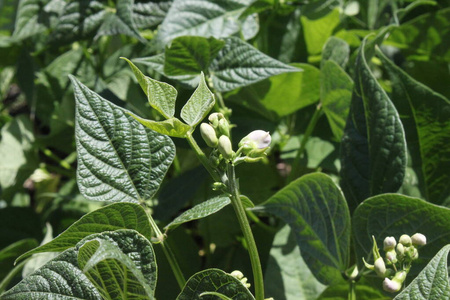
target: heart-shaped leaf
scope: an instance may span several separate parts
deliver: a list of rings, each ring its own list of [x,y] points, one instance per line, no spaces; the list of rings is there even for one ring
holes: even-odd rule
[[[396,109],[385,92],[380,86],[370,70],[365,57],[366,43],[363,42],[356,61],[354,87],[350,109],[341,145],[341,161],[342,165],[341,172],[342,181],[341,185],[352,210],[361,202],[368,197],[383,193],[396,192],[402,184],[406,166],[406,145],[403,127]]]
[[[320,282],[327,285],[341,280],[341,272],[345,271],[348,265],[350,246],[350,217],[348,207],[341,191],[329,176],[321,173],[312,173],[304,176],[292,182],[261,205],[254,208],[253,210],[266,212],[278,216],[291,227],[294,233],[303,258],[313,274]]]
[[[448,208],[431,204],[421,199],[409,197],[398,194],[383,194],[368,199],[361,203],[355,211],[352,220],[352,226],[355,238],[355,245],[357,257],[357,263],[361,265],[363,256],[369,262],[372,250],[372,236],[374,236],[378,245],[382,245],[385,237],[392,236],[397,239],[403,234],[412,235],[416,233],[420,233],[425,235],[427,239],[427,244],[423,247],[419,249],[419,259],[415,261],[411,270],[411,274],[415,274],[443,247],[447,244],[450,239],[450,209]]]
[[[87,199],[101,201],[124,202],[138,202],[150,199],[156,192],[174,157],[175,147],[169,137],[157,133],[144,127],[132,117],[123,109],[109,102],[79,82],[75,77],[71,76],[76,100],[76,126],[75,130],[78,158],[77,180],[80,191]]]
[[[450,244],[442,248],[432,259],[429,263],[409,285],[398,295],[393,300],[407,300],[411,299],[420,300],[431,300],[450,299],[450,286],[448,272],[448,265],[447,261],[450,250]]]
[[[114,231],[120,229],[130,229],[135,230],[147,238],[151,238],[152,229],[145,211],[140,205],[132,203],[114,203],[91,212],[87,214],[73,224],[50,242],[28,252],[19,257],[17,261],[24,259],[35,253],[48,252],[57,252],[62,251],[74,246],[84,238],[92,234],[100,233],[106,231]]]
[[[213,198],[201,203],[186,211],[181,214],[165,227],[165,230],[173,229],[184,223],[194,220],[206,217],[220,210],[224,207],[231,203],[230,197],[220,196],[217,197]]]
[[[188,280],[185,286],[177,298],[177,300],[192,300],[201,299],[201,294],[205,292],[216,292],[234,300],[254,300],[253,296],[240,280],[219,269],[206,269],[195,274]]]

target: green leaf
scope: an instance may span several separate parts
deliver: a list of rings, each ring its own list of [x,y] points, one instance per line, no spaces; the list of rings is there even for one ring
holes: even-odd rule
[[[147,95],[148,99],[150,105],[159,112],[167,119],[174,118],[176,96],[177,98],[177,91],[174,87],[169,84],[152,79],[144,75],[132,62],[125,58],[122,58],[128,62],[143,91]]]
[[[437,206],[420,199],[405,196],[397,194],[385,194],[370,198],[365,201],[355,210],[352,221],[358,264],[362,264],[362,257],[370,259],[372,244],[372,234],[375,238],[378,244],[382,246],[385,236],[394,236],[397,240],[403,234],[413,235],[415,233],[421,233],[425,235],[427,239],[427,245],[419,249],[419,259],[415,261],[411,270],[410,274],[417,274],[420,269],[443,247],[447,244],[450,239],[450,209],[441,206]]]
[[[369,282],[361,278],[355,286],[354,289],[356,299],[365,299],[388,300],[392,300],[392,297],[384,295],[380,288],[371,286],[373,285],[369,280]],[[315,299],[319,300],[348,300],[350,291],[350,286],[348,282],[342,281],[341,283],[334,285],[328,286],[318,298]]]
[[[174,137],[185,138],[186,134],[191,128],[190,126],[183,123],[177,118],[172,118],[162,121],[156,121],[144,119],[131,113],[128,114],[144,126],[161,134],[170,136]]]
[[[392,100],[398,110],[405,128],[408,149],[412,159],[412,167],[417,172],[421,188],[422,193],[428,201],[439,204],[450,194],[450,187],[448,183],[450,182],[450,160],[445,158],[450,157],[450,149],[447,144],[450,139],[450,101],[443,96],[435,92],[426,86],[415,80],[399,68],[378,50],[377,53],[388,73],[392,83]]]
[[[230,37],[225,39],[225,45],[218,54],[211,64],[210,69],[211,76],[214,88],[221,92],[228,91],[257,82],[274,75],[289,72],[299,72],[301,69],[287,65],[266,55],[247,43],[236,37]]]
[[[183,36],[199,36],[220,38],[227,37],[235,33],[240,31],[242,25],[239,16],[252,1],[246,0],[241,1],[235,0],[220,1],[206,0],[201,1],[191,0],[175,0],[159,29],[157,37],[157,41],[159,45],[164,46],[176,37]]]
[[[135,0],[133,6],[133,20],[137,28],[143,29],[155,26],[160,24],[164,19],[169,9],[172,4],[171,0],[166,1],[150,2],[143,0]]]
[[[225,196],[218,196],[201,203],[188,210],[184,212],[163,228],[167,231],[175,228],[184,223],[194,220],[200,219],[213,214],[220,210],[224,207],[231,203],[230,198]]]
[[[64,252],[24,279],[11,289],[0,296],[0,300],[18,300],[41,299],[47,299],[51,298],[60,300],[72,300],[76,299],[95,300],[102,300],[102,298],[91,282],[78,267],[77,258],[77,251],[73,249],[69,249]]]
[[[175,39],[171,42],[171,45],[166,47],[165,54],[164,73],[169,76],[186,75],[186,74],[197,75],[201,72],[207,72],[209,66],[211,62],[216,56],[218,52],[222,49],[225,44],[223,40],[218,40],[212,37],[206,38],[198,36],[182,36]]]
[[[104,299],[153,299],[154,291],[156,284],[156,266],[154,258],[153,250],[149,241],[142,237],[139,240],[138,235],[131,235],[125,236],[123,233],[120,237],[125,239],[129,239],[126,246],[122,245],[117,246],[111,241],[104,239],[100,236],[93,240],[87,242],[79,248],[78,257],[78,263],[80,268],[97,288]],[[150,258],[146,258],[147,260],[152,259],[150,265],[141,264],[143,255],[150,254]],[[140,255],[141,260],[136,260],[135,253],[129,254],[129,250],[134,251]],[[146,278],[142,272],[141,267],[144,272],[151,270]]]
[[[319,55],[322,51],[326,42],[332,34],[334,29],[340,22],[338,9],[335,9],[329,13],[325,16],[320,18],[312,18],[302,14],[301,20],[303,27],[304,37],[309,55]]]
[[[331,36],[327,41],[322,51],[321,69],[323,69],[325,63],[330,60],[333,61],[342,68],[344,69],[348,61],[350,52],[350,48],[348,44],[343,40],[339,38]]]
[[[210,91],[205,81],[204,73],[201,73],[201,77],[199,85],[185,105],[183,107],[181,111],[181,117],[186,123],[192,127],[194,127],[200,122],[204,119],[214,106],[215,102],[214,94]]]
[[[448,244],[439,251],[415,279],[399,294],[393,300],[407,300],[411,299],[424,300],[431,300],[450,299],[450,288],[449,277],[447,267],[448,265],[447,260],[450,249],[450,244]]]
[[[14,262],[16,258],[25,252],[39,245],[35,239],[29,238],[27,239],[23,239],[19,241],[15,242],[4,248],[0,250],[0,279],[3,279],[14,266]]]
[[[291,114],[300,109],[315,103],[319,100],[320,86],[320,73],[318,69],[312,65],[296,63],[290,65],[303,70],[302,72],[292,72],[276,75],[262,81],[243,87],[236,93],[232,92],[226,96],[226,100],[235,102],[245,106],[249,109],[268,117],[270,119],[276,119]]]
[[[205,292],[216,292],[233,299],[254,300],[253,296],[245,286],[236,278],[218,269],[207,269],[194,274],[187,282],[182,291],[177,298],[177,300],[212,299],[214,297],[202,297],[199,295]]]
[[[232,300],[232,299],[222,294],[215,292],[202,292],[204,293],[200,294],[200,297],[207,296],[209,295],[218,297],[223,300]]]
[[[438,11],[422,15],[394,29],[385,43],[400,48],[407,58],[417,60],[434,60],[450,62],[450,41],[447,37],[450,35],[450,7]]]
[[[297,179],[277,193],[261,205],[254,208],[254,210],[266,212],[278,216],[290,226],[294,233],[303,258],[311,271],[320,282],[327,285],[341,280],[341,272],[345,271],[348,266],[350,246],[350,214],[345,200],[340,190],[329,176],[321,173],[312,173]]]
[[[47,26],[43,21],[48,17],[43,8],[46,1],[38,0],[21,0],[19,4],[17,11],[16,21],[13,36],[16,40],[20,40],[35,36],[41,33],[46,30]]]
[[[11,200],[16,192],[23,189],[23,185],[25,181],[33,172],[38,166],[38,159],[36,149],[33,147],[35,139],[30,121],[24,114],[16,117],[1,128],[0,155],[0,176],[1,198],[5,200]]]
[[[75,130],[78,156],[77,180],[80,191],[87,199],[103,201],[137,202],[150,199],[156,193],[163,178],[174,157],[175,149],[172,141],[167,137],[147,129],[131,117],[128,112],[105,100],[78,81],[75,77],[71,76],[77,107]]]
[[[403,181],[406,165],[406,145],[403,127],[398,114],[394,106],[384,90],[380,86],[366,63],[365,51],[359,51],[355,69],[355,80],[350,109],[341,145],[341,161],[342,165],[341,172],[342,181],[341,185],[351,208],[355,207],[366,198],[382,193],[395,192],[399,189]],[[363,42],[360,49],[365,49],[365,42]]]
[[[327,118],[335,138],[340,141],[343,135],[351,101],[353,86],[353,82],[344,70],[333,60],[327,60],[321,67],[321,72],[320,76],[321,82],[320,96],[323,110]]]
[[[35,253],[48,252],[57,252],[62,251],[74,246],[84,238],[92,234],[99,233],[106,231],[114,231],[120,229],[130,229],[135,230],[147,238],[151,238],[152,233],[152,229],[145,211],[140,205],[132,203],[114,203],[91,212],[87,214],[73,224],[62,233],[50,242],[28,252],[19,257],[17,261],[24,259]]]
[[[301,256],[299,248],[295,239],[294,233],[290,227],[286,225],[278,231],[274,238],[272,246],[270,250],[270,255],[265,272],[264,281],[266,295],[269,295],[275,299],[295,300],[302,299],[316,299],[325,287],[318,281],[311,272]]]

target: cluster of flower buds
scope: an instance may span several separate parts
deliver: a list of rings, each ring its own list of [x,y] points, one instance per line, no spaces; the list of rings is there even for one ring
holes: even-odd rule
[[[265,151],[268,149],[271,142],[271,137],[268,131],[256,130],[250,133],[241,140],[239,144],[239,148],[237,152],[233,152],[232,144],[230,138],[230,125],[222,113],[212,113],[208,119],[210,123],[202,123],[200,126],[201,135],[207,145],[212,148],[216,148],[224,159],[228,161],[243,162],[241,161],[250,162],[255,162],[264,158],[266,154]],[[245,154],[243,158],[240,157],[241,154]]]
[[[245,287],[250,288],[251,284],[247,282],[248,280],[243,274],[241,271],[237,270],[234,270],[230,275],[238,279]]]
[[[379,250],[374,237],[373,238],[373,247],[374,265],[370,265],[363,259],[365,266],[369,269],[374,271],[379,277],[384,278],[383,285],[384,290],[392,293],[400,291],[403,284],[410,269],[412,262],[419,257],[418,247],[426,245],[426,237],[420,233],[416,233],[411,237],[405,234],[401,236],[398,243],[394,237],[385,237],[383,244],[383,249],[385,253],[384,259],[380,256]]]

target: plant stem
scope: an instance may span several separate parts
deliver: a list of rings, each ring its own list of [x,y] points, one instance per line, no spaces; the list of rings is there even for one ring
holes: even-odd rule
[[[146,212],[150,223],[155,234],[159,241],[158,241],[161,246],[164,253],[168,261],[180,288],[182,290],[186,283],[186,281],[179,265],[173,252],[167,242],[165,241],[165,237],[154,220],[151,214],[149,207],[143,202],[141,204]]]
[[[349,283],[349,287],[348,300],[356,300],[355,284],[356,284],[354,280],[350,280]]]
[[[227,167],[228,182],[231,195],[231,202],[235,211],[237,217],[247,245],[250,257],[254,279],[255,287],[255,296],[256,300],[264,300],[264,285],[263,278],[262,269],[257,248],[250,226],[249,222],[247,218],[245,210],[240,199],[240,195],[235,175],[235,169],[233,164],[229,163]]]
[[[300,161],[305,150],[305,148],[310,136],[314,129],[317,123],[317,122],[322,114],[322,107],[320,102],[317,106],[315,111],[308,125],[304,135],[300,143],[300,147],[292,165],[292,169],[288,177],[287,182],[288,183],[292,181],[298,177],[299,175],[299,169]]]

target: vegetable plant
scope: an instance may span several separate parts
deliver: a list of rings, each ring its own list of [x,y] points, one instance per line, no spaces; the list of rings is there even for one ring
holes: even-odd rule
[[[1,103],[0,180],[0,299],[287,299],[449,299],[448,254],[450,250],[449,168],[450,108],[448,83],[450,10],[446,1],[286,1],[270,0],[222,1],[204,0],[118,1],[12,0],[0,4],[0,93]]]

